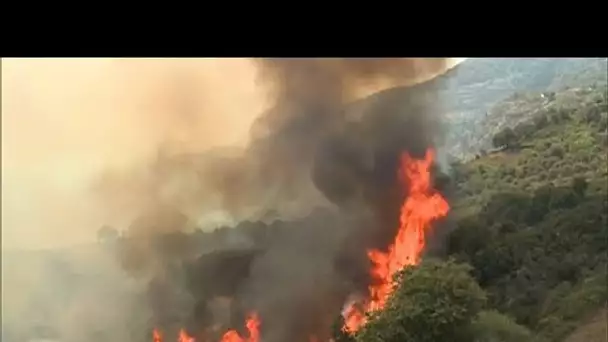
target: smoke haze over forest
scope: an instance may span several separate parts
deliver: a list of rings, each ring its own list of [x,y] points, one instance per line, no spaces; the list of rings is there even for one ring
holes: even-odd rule
[[[161,150],[174,154],[191,154],[204,152],[215,146],[244,146],[249,142],[251,125],[258,116],[274,104],[274,95],[268,84],[260,83],[257,65],[248,59],[2,59],[2,117],[3,249],[26,248],[42,248],[90,241],[101,224],[108,223],[124,228],[142,207],[141,197],[149,195],[146,184],[135,185],[113,192],[103,192],[122,209],[107,208],[107,200],[97,195],[99,181],[108,172],[128,183],[124,176],[146,178],[140,166],[155,160]],[[344,102],[392,85],[390,79],[375,77],[372,83],[357,84],[355,78]]]

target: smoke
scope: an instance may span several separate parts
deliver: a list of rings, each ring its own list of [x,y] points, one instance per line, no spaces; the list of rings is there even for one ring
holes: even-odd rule
[[[267,106],[266,96],[256,84],[256,68],[250,60],[241,59],[2,59],[2,200],[3,248],[39,248],[70,245],[94,240],[96,230],[104,223],[123,225],[149,204],[145,202],[160,181],[150,165],[162,148],[173,154],[187,155],[218,146],[243,146],[247,143],[250,124]],[[174,201],[191,202],[188,182],[195,182],[188,174],[165,179],[164,184],[180,180],[180,184],[170,184],[183,195]],[[101,199],[99,191],[90,191],[102,176],[113,180]]]
[[[147,279],[135,280],[116,263],[114,251],[100,251],[95,241],[97,230],[106,222],[121,228],[143,212],[154,212],[154,201],[147,201],[159,177],[149,165],[156,159],[161,146],[173,153],[189,154],[216,146],[243,146],[247,143],[249,127],[254,119],[266,106],[265,96],[255,84],[256,69],[251,61],[243,59],[156,60],[152,59],[2,59],[2,339],[6,341],[28,341],[36,335],[60,335],[62,341],[135,341],[150,329],[148,301],[142,294],[147,287]],[[190,177],[179,175],[184,187],[176,187],[177,192],[189,187]],[[98,191],[99,179],[109,180],[103,194]],[[175,204],[194,203],[184,191],[184,200]]]
[[[265,255],[256,259],[247,282],[251,284],[252,293],[246,294],[245,299],[254,302],[251,306],[259,310],[269,334],[264,337],[269,341],[300,340],[305,341],[311,332],[320,335],[328,331],[332,313],[338,312],[347,295],[367,287],[366,273],[369,268],[365,251],[371,248],[385,248],[395,236],[398,225],[398,211],[405,194],[396,177],[400,153],[406,151],[421,158],[427,148],[440,143],[442,134],[440,100],[435,98],[438,81],[407,88],[400,87],[382,92],[345,107],[344,99],[368,79],[380,79],[396,84],[446,69],[445,60],[431,60],[389,59],[383,60],[265,60],[266,76],[276,85],[277,109],[263,118],[270,147],[263,166],[288,165],[279,176],[292,186],[300,179],[312,179],[316,189],[340,208],[335,218],[316,219],[314,214],[303,222],[301,227],[271,245]]]
[[[436,97],[440,80],[412,85],[446,71],[449,65],[447,60],[393,59],[258,59],[259,80],[269,92],[273,105],[253,122],[249,144],[245,149],[231,156],[204,154],[196,165],[191,157],[167,155],[157,161],[161,176],[188,168],[204,180],[199,188],[189,188],[193,193],[204,194],[203,198],[215,197],[217,207],[237,221],[247,220],[266,221],[247,232],[241,225],[232,231],[263,251],[248,253],[249,248],[228,245],[215,240],[218,253],[192,260],[192,249],[185,246],[187,239],[155,240],[154,233],[187,231],[186,223],[163,224],[161,228],[156,222],[169,222],[162,218],[135,222],[127,232],[124,250],[140,261],[133,271],[137,274],[143,269],[153,278],[152,306],[156,307],[155,324],[172,328],[185,321],[195,334],[217,320],[219,313],[211,310],[213,297],[233,297],[233,314],[224,328],[239,326],[248,310],[258,310],[263,321],[265,341],[306,341],[312,333],[323,339],[330,330],[333,315],[338,312],[349,294],[366,289],[368,266],[365,251],[370,248],[386,248],[397,229],[398,210],[405,194],[396,177],[400,153],[406,151],[419,158],[427,148],[441,143],[442,134],[440,101]],[[193,294],[196,300],[182,307],[171,299],[176,286]],[[166,280],[167,269],[177,269],[186,268],[186,279],[180,283]],[[395,87],[353,102],[354,98],[380,84]],[[165,215],[172,217],[182,209],[170,201],[160,205],[173,208]],[[176,244],[168,249],[181,252],[168,257],[165,252],[170,244]],[[220,250],[237,248],[239,257]],[[273,216],[282,219],[272,224],[276,229],[267,227]],[[162,176],[151,181],[157,185],[168,180]],[[133,232],[148,232],[150,236],[135,236]],[[175,310],[182,316],[168,315]],[[179,266],[180,257],[187,266]]]
[[[298,340],[311,332],[324,333],[348,293],[365,287],[367,265],[363,251],[370,246],[383,247],[394,233],[397,207],[403,196],[395,185],[397,154],[405,150],[417,154],[441,141],[440,108],[431,84],[405,88],[440,74],[450,67],[450,61],[418,59],[275,59],[271,60],[3,60],[3,246],[43,246],[73,243],[89,239],[102,224],[108,223],[125,231],[117,249],[123,268],[148,286],[146,302],[153,311],[152,324],[173,328],[185,323],[193,333],[219,316],[210,309],[218,288],[232,289],[220,294],[234,299],[230,325],[241,325],[243,311],[259,309],[267,341]],[[237,249],[243,272],[226,272],[224,249]],[[88,297],[86,307],[111,311],[102,294],[95,292]],[[200,233],[186,234],[196,228],[216,227],[221,224],[238,227],[206,235]],[[80,317],[101,318],[84,309],[66,310]],[[219,249],[217,257],[197,257],[201,250]],[[32,306],[22,295],[23,302],[11,304],[11,308]],[[147,316],[113,303],[136,316]],[[218,286],[226,282],[239,285],[235,288]],[[398,88],[368,96],[388,87]],[[86,267],[96,269],[96,261]]]

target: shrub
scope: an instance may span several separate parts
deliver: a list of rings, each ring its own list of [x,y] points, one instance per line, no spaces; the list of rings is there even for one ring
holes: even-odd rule
[[[534,121],[535,127],[539,130],[547,126],[549,122],[547,118],[547,115],[543,114],[539,114],[534,117]]]
[[[533,341],[533,337],[528,329],[516,323],[508,317],[494,310],[490,311],[481,311],[473,323],[473,329],[475,338],[474,342],[524,342]]]
[[[549,154],[552,156],[560,158],[560,159],[563,158],[564,154],[564,150],[562,146],[556,145],[554,147],[553,145],[549,151]]]

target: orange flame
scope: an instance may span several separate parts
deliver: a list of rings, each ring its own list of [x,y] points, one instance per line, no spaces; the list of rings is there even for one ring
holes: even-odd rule
[[[259,342],[260,338],[260,334],[259,330],[260,322],[258,315],[256,313],[252,313],[248,318],[246,322],[246,327],[249,334],[249,338],[244,338],[239,335],[235,330],[231,330],[225,333],[222,338],[221,342]]]
[[[223,335],[221,342],[260,342],[260,333],[259,328],[261,323],[257,314],[253,312],[247,319],[246,323],[246,327],[248,331],[249,338],[244,338],[239,335],[237,331],[233,330],[230,330]],[[178,342],[195,342],[194,338],[189,336],[185,330],[181,328],[178,338]],[[153,342],[163,342],[162,333],[157,329],[153,329]]]
[[[393,276],[405,266],[417,264],[425,246],[425,238],[426,230],[430,228],[432,221],[447,215],[449,208],[447,201],[438,193],[431,188],[431,177],[430,170],[435,154],[433,150],[429,148],[423,160],[414,160],[405,152],[401,157],[401,166],[399,172],[399,179],[408,189],[408,195],[400,210],[400,226],[396,238],[386,253],[378,250],[368,250],[368,256],[373,265],[370,273],[375,283],[369,287],[369,299],[363,304],[351,303],[346,307],[344,329],[351,332],[355,332],[366,323],[365,312],[372,312],[383,308],[393,289]]]
[[[154,329],[152,334],[153,336],[153,342],[162,342],[162,335],[160,331],[156,329]]]
[[[195,342],[194,338],[189,336],[184,329],[181,329],[179,333],[178,342]]]

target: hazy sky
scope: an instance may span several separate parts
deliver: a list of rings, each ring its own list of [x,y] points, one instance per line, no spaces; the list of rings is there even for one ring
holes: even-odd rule
[[[268,96],[256,83],[256,71],[252,62],[245,59],[2,59],[2,248],[33,248],[71,244],[93,239],[96,230],[104,221],[103,213],[88,194],[91,184],[103,170],[126,168],[149,158],[163,142],[177,142],[181,152],[196,151],[216,145],[242,145],[246,143],[249,127],[253,119],[269,105]]]
[[[152,60],[66,59],[2,59],[2,209],[3,247],[42,246],[52,243],[67,244],[92,238],[102,219],[94,204],[84,195],[93,178],[106,168],[126,167],[149,157],[163,140],[179,141],[182,148],[195,150],[203,146],[243,143],[252,119],[263,109],[264,95],[255,85],[255,72],[250,61],[242,59],[224,60]]]

